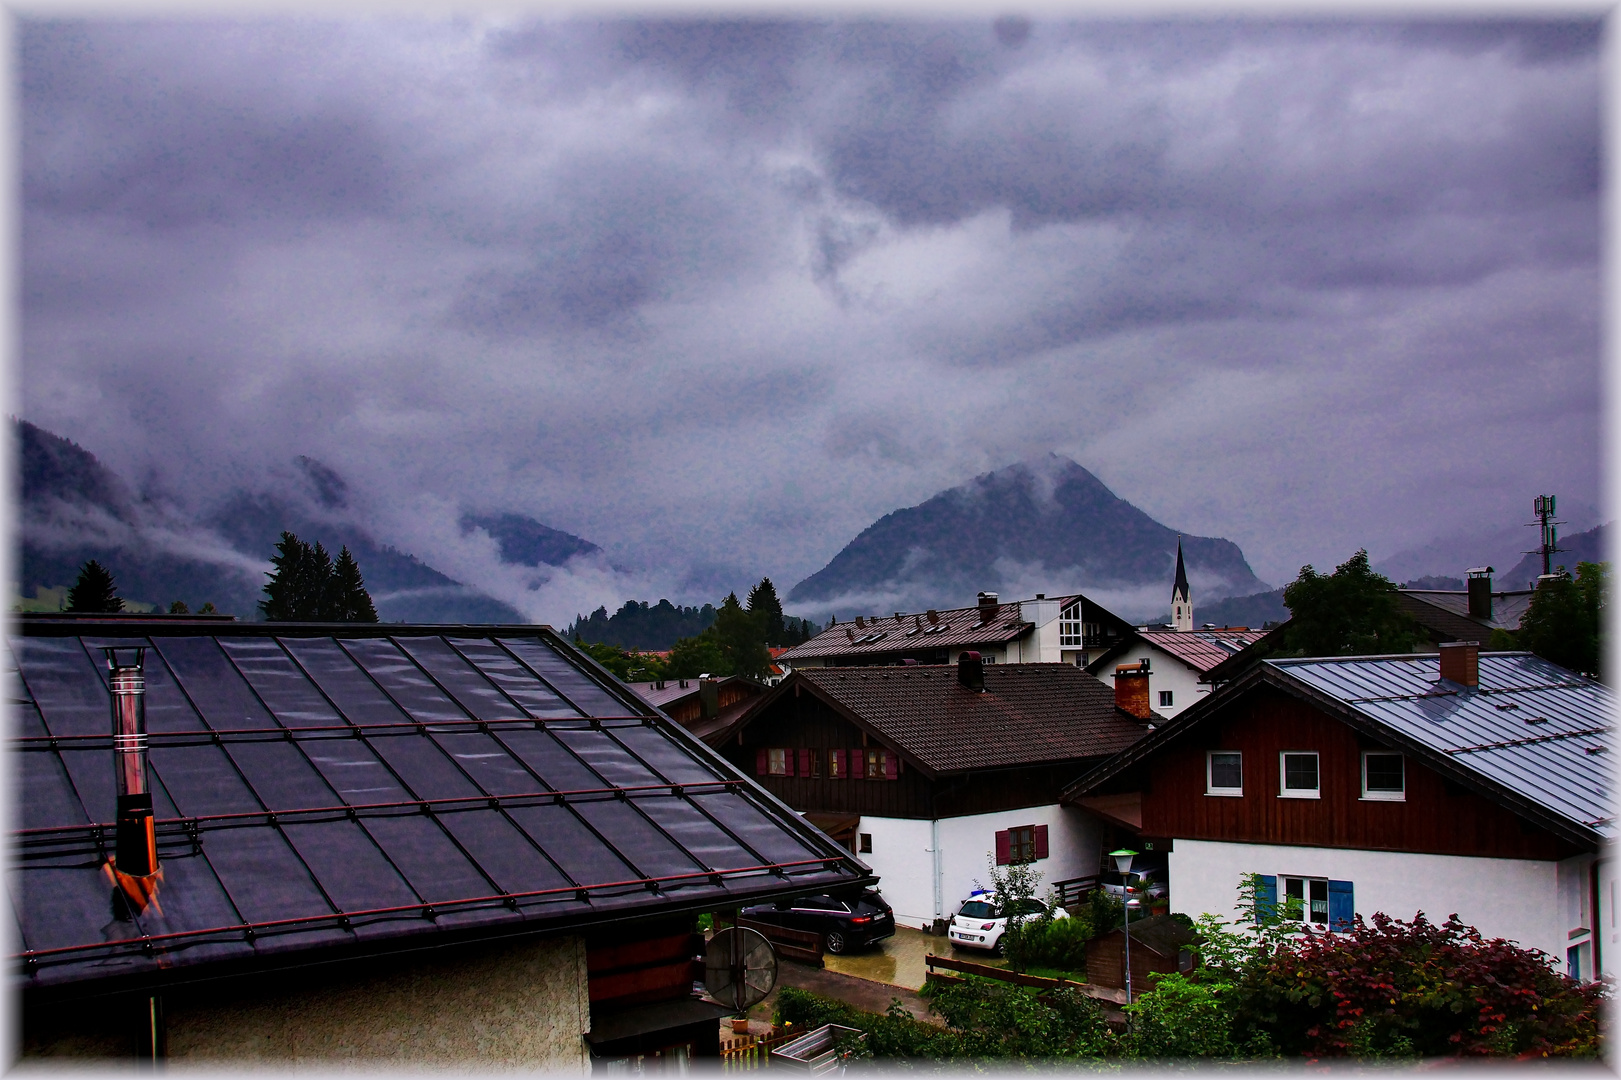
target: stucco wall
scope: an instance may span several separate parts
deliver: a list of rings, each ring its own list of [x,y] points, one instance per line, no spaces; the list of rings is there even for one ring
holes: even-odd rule
[[[1041,875],[1041,892],[1052,882],[1095,874],[1099,863],[1101,827],[1092,816],[1074,808],[1050,805],[941,819],[938,824],[940,855],[940,916],[949,917],[977,882],[990,885],[989,854],[994,850],[995,832],[1015,826],[1046,824],[1049,828],[1049,857],[1034,864]],[[857,831],[873,835],[873,851],[861,856],[881,878],[879,888],[902,924],[921,926],[931,923],[936,914],[931,825],[930,821],[863,816]]]
[[[1333,878],[1352,881],[1356,912],[1366,919],[1377,911],[1408,921],[1419,911],[1438,924],[1454,913],[1488,937],[1504,937],[1551,954],[1563,964],[1569,924],[1560,894],[1557,863],[1546,861],[1186,840],[1177,837],[1168,862],[1172,909],[1195,916],[1206,911],[1234,921],[1239,877],[1248,872]]]
[[[1210,693],[1212,685],[1199,683],[1199,673],[1161,649],[1140,641],[1134,647],[1113,661],[1099,675],[1106,685],[1113,686],[1114,667],[1139,664],[1145,658],[1150,663],[1149,694],[1149,705],[1154,712],[1166,718],[1173,717]],[[1160,691],[1172,691],[1174,704],[1167,707],[1159,704]]]
[[[585,949],[582,939],[570,937],[520,941],[493,947],[428,951],[365,974],[334,975],[312,967],[306,989],[280,983],[268,994],[250,999],[168,1001],[168,1052],[174,1064],[320,1068],[349,1065],[540,1069],[573,1072],[589,1072],[588,1054],[582,1035],[590,1028]]]

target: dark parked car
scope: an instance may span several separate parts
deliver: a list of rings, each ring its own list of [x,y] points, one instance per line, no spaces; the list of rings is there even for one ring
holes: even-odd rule
[[[896,929],[892,910],[876,890],[865,890],[859,899],[853,901],[836,899],[827,895],[813,895],[775,903],[757,905],[742,910],[743,917],[759,922],[823,934],[825,951],[834,954],[841,954],[892,936]]]

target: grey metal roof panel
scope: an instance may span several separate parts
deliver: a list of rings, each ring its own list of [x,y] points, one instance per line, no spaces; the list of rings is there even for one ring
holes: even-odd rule
[[[752,902],[757,898],[871,881],[865,868],[718,756],[646,706],[556,636],[540,628],[219,626],[179,631],[160,625],[63,625],[61,621],[8,638],[2,666],[13,704],[12,758],[24,805],[7,882],[20,929],[22,984],[41,987],[116,977],[171,978],[214,962],[253,965],[318,949],[390,948],[448,932],[494,934]],[[119,907],[108,866],[114,791],[110,709],[100,645],[146,643],[147,719],[161,870],[154,901],[137,912]]]
[[[1613,760],[1621,750],[1614,740],[1613,695],[1608,687],[1527,653],[1480,653],[1478,689],[1440,680],[1438,656],[1270,660],[1266,663],[1357,710],[1399,734],[1447,756],[1453,762],[1606,837],[1615,837]]]

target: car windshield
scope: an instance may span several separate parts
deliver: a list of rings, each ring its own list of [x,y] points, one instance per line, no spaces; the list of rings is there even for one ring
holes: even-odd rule
[[[964,903],[959,912],[961,916],[972,919],[991,918],[996,917],[993,905],[982,900],[969,900]]]

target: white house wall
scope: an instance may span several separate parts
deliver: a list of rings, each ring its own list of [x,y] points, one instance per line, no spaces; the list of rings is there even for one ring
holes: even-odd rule
[[[1454,913],[1488,938],[1504,937],[1556,957],[1562,970],[1569,931],[1575,929],[1561,897],[1559,865],[1551,861],[1491,858],[1176,839],[1168,863],[1172,909],[1193,916],[1208,912],[1235,922],[1238,881],[1244,873],[1321,877],[1352,881],[1356,913],[1366,919],[1381,911],[1394,918],[1410,921],[1419,910],[1436,925]]]
[[[1038,895],[1055,882],[1096,874],[1100,863],[1102,830],[1097,820],[1080,809],[1051,805],[941,819],[937,821],[863,816],[857,830],[872,837],[872,851],[860,855],[881,878],[879,888],[901,924],[926,927],[936,918],[949,917],[977,882],[988,887],[996,832],[1021,825],[1048,825],[1048,857],[1034,864],[1041,876]],[[934,840],[936,825],[940,851],[938,905],[936,901]]]
[[[1099,673],[1101,679],[1112,686],[1115,666],[1134,666],[1148,658],[1150,666],[1149,689],[1149,706],[1158,715],[1168,718],[1175,716],[1211,691],[1211,685],[1199,683],[1199,673],[1171,655],[1144,642],[1139,643],[1108,665],[1108,669]],[[1165,707],[1159,704],[1161,691],[1172,691],[1174,704]]]

